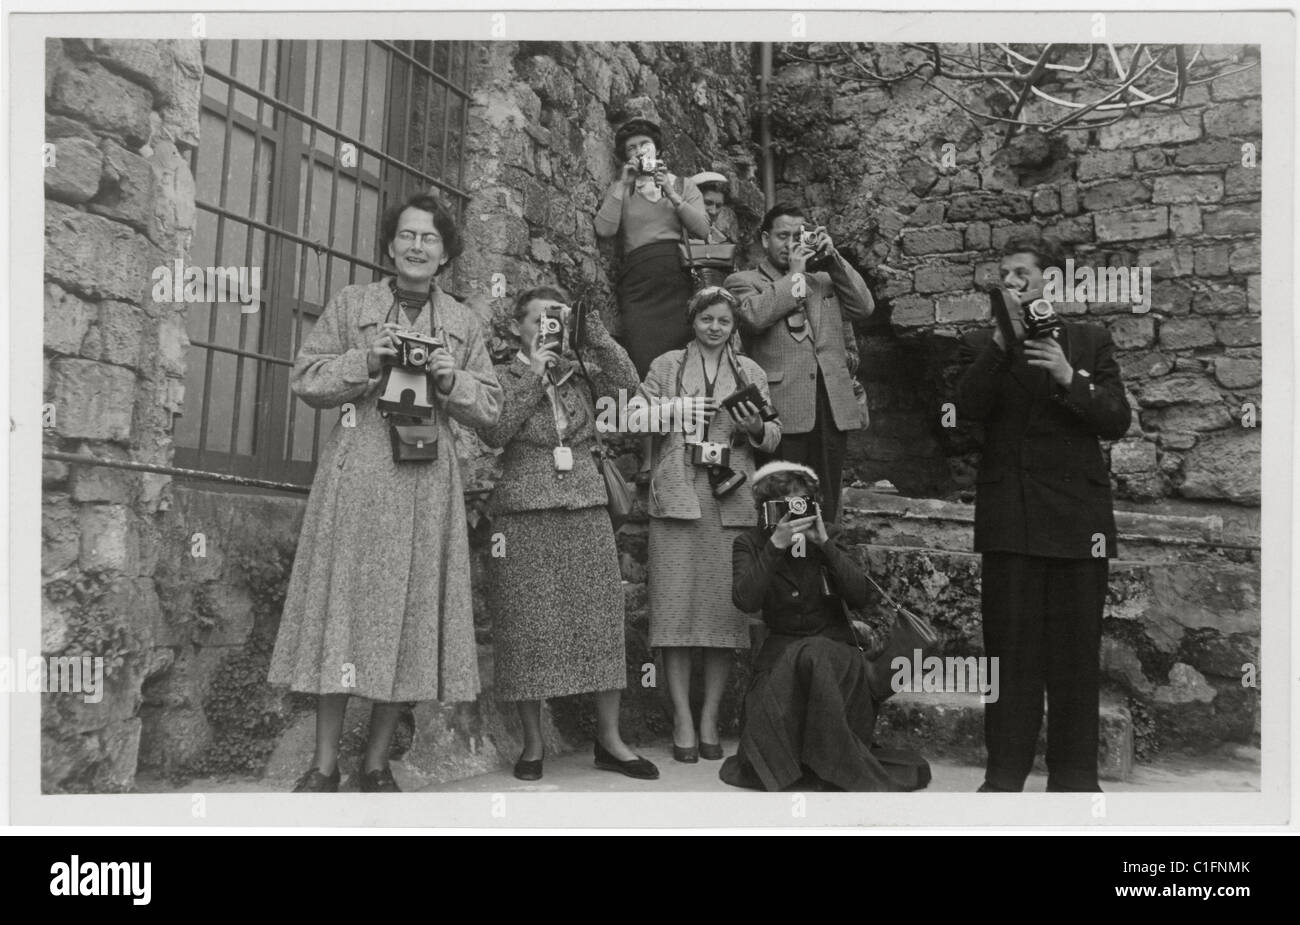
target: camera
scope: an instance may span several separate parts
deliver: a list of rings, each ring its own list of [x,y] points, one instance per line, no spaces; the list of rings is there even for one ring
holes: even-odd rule
[[[815,228],[811,229],[805,225],[801,225],[799,233],[799,243],[803,246],[809,248],[814,248],[818,236]]]
[[[655,173],[664,163],[661,159],[657,159],[653,154],[641,153],[637,156],[638,158],[639,168],[642,173],[651,174]]]
[[[435,337],[425,337],[417,332],[394,332],[397,352],[395,356],[386,358],[377,403],[381,411],[423,420],[432,418],[434,410],[432,377],[428,372],[428,365],[434,351],[444,346],[443,341]]]
[[[436,337],[426,337],[415,332],[395,332],[393,336],[396,340],[397,353],[391,364],[413,370],[427,367],[433,352],[443,347],[444,343]]]
[[[724,443],[705,441],[691,445],[691,463],[698,466],[707,466],[728,467],[730,462],[730,447]]]
[[[549,349],[557,353],[562,353],[566,342],[565,307],[548,307],[543,312],[538,321],[541,338],[540,345],[541,349]]]
[[[806,517],[817,516],[821,513],[819,503],[811,497],[805,496],[792,496],[786,498],[770,500],[763,503],[761,511],[761,525],[766,529],[773,528],[788,514],[797,519]]]
[[[1025,327],[1027,339],[1036,339],[1046,337],[1058,338],[1061,327],[1061,321],[1050,302],[1040,297],[1024,305],[1022,319]]]
[[[718,498],[724,497],[741,486],[746,480],[747,476],[742,472],[737,472],[727,466],[710,467],[708,475],[713,495]]]
[[[750,383],[720,401],[720,406],[725,410],[730,410],[739,403],[749,402],[758,408],[760,416],[764,421],[773,421],[777,419],[778,415],[775,409],[765,400],[756,384]]]

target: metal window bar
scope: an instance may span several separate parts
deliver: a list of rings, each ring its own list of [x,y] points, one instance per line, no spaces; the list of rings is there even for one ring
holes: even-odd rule
[[[288,389],[289,373],[308,322],[313,324],[333,290],[336,260],[342,262],[349,284],[387,273],[378,225],[382,210],[414,188],[432,188],[461,221],[469,196],[464,189],[464,143],[469,105],[467,44],[405,41],[326,42],[231,40],[226,70],[206,62],[205,72],[221,89],[205,81],[202,108],[208,119],[221,126],[221,179],[216,203],[197,197],[196,208],[214,218],[213,265],[227,265],[234,229],[244,232],[244,266],[265,261],[259,315],[241,314],[235,347],[219,337],[218,304],[209,304],[206,338],[191,338],[190,364],[202,363],[202,385],[197,408],[186,409],[200,420],[193,446],[176,445],[178,468],[241,478],[244,484],[308,484],[315,471],[323,412],[300,408]],[[253,164],[247,207],[230,201],[232,138],[236,130],[251,139]],[[338,51],[338,99],[323,102],[321,71],[329,43]],[[214,394],[217,356],[234,357],[234,391]],[[225,452],[211,444],[212,426],[229,411],[229,447]],[[256,87],[239,64],[241,55],[255,54],[261,45]],[[310,460],[304,460],[306,435],[297,435],[300,414],[312,413]],[[379,140],[371,141],[376,125],[368,113],[375,93],[381,93]],[[352,183],[350,220],[339,189],[346,181]],[[340,154],[345,143],[358,152],[355,164],[347,167]],[[359,127],[349,135],[349,105],[359,109]],[[364,234],[375,243],[373,254],[358,254]],[[319,187],[327,183],[315,223],[312,214]],[[256,119],[237,109],[236,101],[256,107]],[[440,121],[442,134],[431,147],[429,137]],[[253,417],[241,441],[241,417]],[[234,402],[214,416],[214,402]],[[384,80],[371,79],[376,61]],[[313,272],[317,294],[307,292]],[[350,74],[359,62],[361,81]],[[198,170],[197,150],[190,165]],[[270,77],[271,54],[277,63]],[[452,105],[461,111],[453,121]]]

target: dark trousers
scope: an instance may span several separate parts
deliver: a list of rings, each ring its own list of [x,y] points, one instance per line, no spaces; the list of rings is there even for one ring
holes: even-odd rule
[[[1107,559],[1061,559],[1000,552],[983,553],[981,602],[985,653],[999,659],[999,698],[985,706],[985,736],[988,758],[985,783],[994,790],[1021,791],[1031,770],[1043,716],[1043,698],[1046,691],[1048,711],[1047,752],[1049,791],[1096,791],[1099,732],[1099,653],[1102,615],[1108,580]]]
[[[817,404],[816,419],[811,431],[801,434],[784,434],[774,455],[756,454],[759,465],[775,459],[802,463],[815,471],[820,479],[823,503],[823,520],[828,523],[838,520],[843,465],[847,446],[847,433],[836,428],[828,394],[819,372],[817,387]]]

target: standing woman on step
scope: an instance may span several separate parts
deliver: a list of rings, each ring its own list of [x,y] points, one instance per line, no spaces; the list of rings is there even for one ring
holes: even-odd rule
[[[702,195],[691,181],[672,174],[665,163],[661,130],[657,123],[644,119],[632,119],[616,130],[614,155],[620,166],[620,176],[609,186],[595,219],[595,232],[600,238],[619,236],[622,254],[617,286],[623,342],[641,378],[647,374],[651,361],[667,351],[683,347],[693,336],[680,311],[692,294],[691,278],[682,266],[679,251],[684,226],[690,236],[705,240],[711,232]]]

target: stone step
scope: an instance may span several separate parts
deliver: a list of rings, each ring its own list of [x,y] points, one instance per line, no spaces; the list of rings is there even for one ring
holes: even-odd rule
[[[884,746],[913,749],[928,757],[939,757],[983,766],[986,758],[983,727],[984,708],[979,693],[941,693],[905,692],[894,695],[882,706],[876,729],[877,741]],[[1120,702],[1103,699],[1100,711],[1099,774],[1102,780],[1128,780],[1132,777],[1134,748],[1133,722],[1128,708]],[[1046,720],[1039,741],[1035,765],[1038,770],[1044,770]]]

